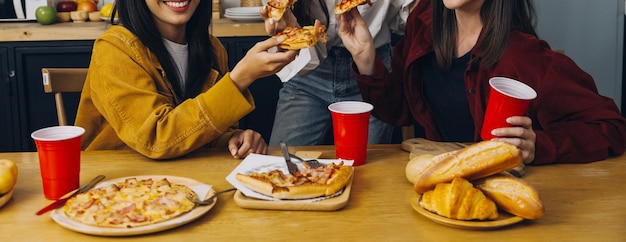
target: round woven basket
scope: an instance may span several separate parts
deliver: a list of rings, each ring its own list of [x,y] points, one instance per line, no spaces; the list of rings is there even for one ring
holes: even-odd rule
[[[260,0],[241,0],[241,7],[247,7],[258,6],[262,6],[262,1]]]

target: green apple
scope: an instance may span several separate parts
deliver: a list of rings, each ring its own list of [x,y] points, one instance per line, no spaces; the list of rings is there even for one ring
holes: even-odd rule
[[[40,6],[36,10],[35,15],[37,22],[38,22],[43,25],[47,25],[55,23],[56,19],[56,10],[54,7],[50,6]]]

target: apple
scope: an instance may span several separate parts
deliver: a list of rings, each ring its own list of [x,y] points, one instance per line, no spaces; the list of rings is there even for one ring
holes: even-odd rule
[[[55,8],[50,6],[39,6],[35,11],[35,15],[37,22],[38,22],[43,25],[47,25],[55,23],[56,19],[56,13],[57,13]]]
[[[89,1],[82,1],[77,4],[77,10],[81,10],[89,12],[98,11],[98,8],[96,3]]]
[[[0,159],[0,195],[7,193],[12,190],[17,180],[18,170],[16,165],[13,161],[5,159]]]
[[[67,12],[76,11],[77,9],[77,3],[74,1],[62,1],[57,3],[57,9],[56,7],[57,12]]]

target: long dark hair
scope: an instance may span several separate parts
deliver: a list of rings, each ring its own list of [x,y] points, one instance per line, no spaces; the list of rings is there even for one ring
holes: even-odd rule
[[[514,30],[537,36],[534,28],[536,24],[535,15],[535,9],[532,0],[485,0],[480,12],[483,28],[481,35],[475,47],[478,51],[479,58],[472,61],[479,61],[482,67],[490,67],[496,64],[499,60],[507,45],[510,32]],[[455,54],[456,39],[457,31],[456,20],[454,11],[446,8],[441,0],[432,0],[433,44],[439,67],[445,70],[449,70]]]
[[[296,17],[298,22],[301,26],[313,26],[316,19],[311,10],[315,7],[312,0],[301,0],[294,3],[293,13]],[[329,15],[327,10],[327,6],[324,0],[318,0],[326,19],[325,20],[327,21],[322,24],[328,25],[330,20]]]
[[[113,15],[115,17],[115,12],[119,12],[119,23],[135,34],[142,42],[151,51],[156,55],[165,72],[165,74],[172,84],[178,98],[182,100],[194,97],[200,93],[203,83],[205,82],[211,68],[217,69],[217,61],[214,49],[210,42],[209,36],[210,14],[212,11],[212,2],[207,0],[199,1],[199,5],[190,20],[186,25],[186,37],[189,52],[188,61],[187,81],[185,90],[181,89],[181,83],[176,66],[172,57],[167,50],[162,40],[162,37],[155,24],[152,14],[147,6],[145,1],[141,0],[116,0]]]

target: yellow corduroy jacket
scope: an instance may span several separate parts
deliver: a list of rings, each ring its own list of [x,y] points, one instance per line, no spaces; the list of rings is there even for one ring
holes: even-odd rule
[[[83,137],[82,150],[91,150],[132,149],[147,157],[154,159],[166,159],[178,157],[204,146],[227,148],[228,141],[237,127],[238,121],[256,107],[249,91],[240,92],[234,84],[228,73],[227,54],[223,46],[217,38],[211,36],[211,42],[215,50],[220,70],[212,69],[200,94],[192,99],[178,100],[171,85],[155,55],[149,51],[135,35],[122,26],[113,26],[95,41],[87,77],[80,99],[75,125],[85,128],[86,132]]]

